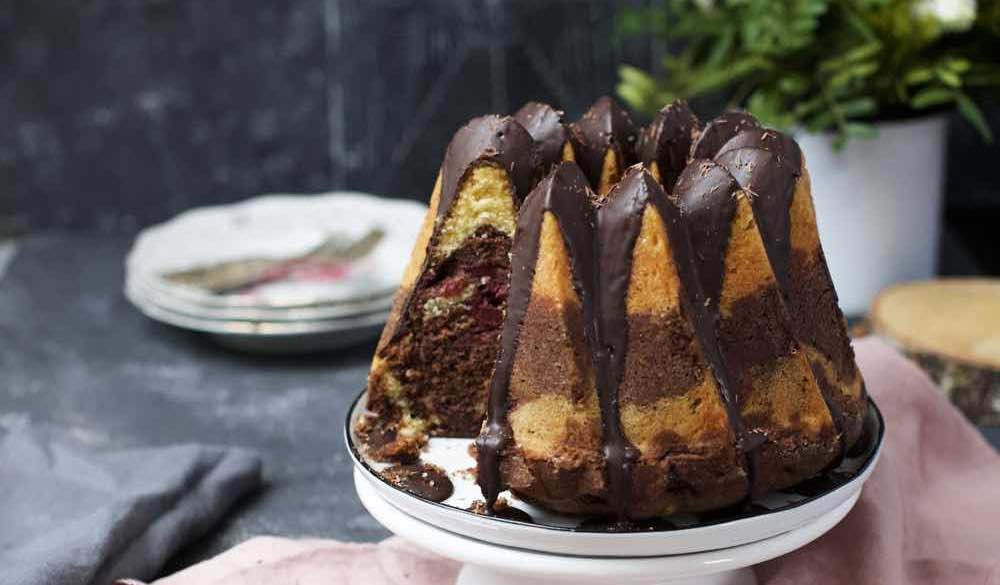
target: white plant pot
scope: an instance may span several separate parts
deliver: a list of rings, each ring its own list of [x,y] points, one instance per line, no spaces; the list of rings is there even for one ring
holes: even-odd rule
[[[842,310],[849,316],[864,315],[878,291],[893,283],[932,277],[936,272],[945,166],[946,118],[943,114],[908,121],[879,123],[877,139],[852,139],[841,152],[834,151],[830,135],[800,134],[797,139],[805,155],[811,181],[820,237]]]

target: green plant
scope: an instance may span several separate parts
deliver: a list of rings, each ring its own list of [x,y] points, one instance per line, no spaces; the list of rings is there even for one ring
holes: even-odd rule
[[[873,121],[909,116],[954,105],[987,141],[993,139],[985,118],[970,93],[1000,88],[1000,0],[979,1],[978,8],[973,0],[861,0],[668,0],[648,8],[625,10],[620,29],[625,34],[654,34],[670,42],[674,50],[664,59],[662,75],[654,76],[627,64],[620,69],[619,95],[634,108],[650,113],[677,97],[723,96],[731,106],[743,106],[768,125],[780,128],[802,127],[812,132],[833,131],[837,148],[850,138],[874,135]]]

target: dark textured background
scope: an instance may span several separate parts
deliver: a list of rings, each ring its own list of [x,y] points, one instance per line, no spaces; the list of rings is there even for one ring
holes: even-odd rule
[[[472,115],[509,110],[530,99],[549,100],[577,114],[595,97],[612,89],[619,61],[650,63],[651,43],[637,40],[622,48],[610,40],[617,10],[610,2],[388,1],[315,0],[109,1],[74,2],[7,0],[0,9],[3,69],[0,96],[11,105],[0,112],[0,173],[8,187],[0,195],[20,226],[87,226],[110,230],[145,225],[194,205],[234,200],[263,192],[356,188],[394,196],[425,197],[451,133]]]
[[[195,205],[231,201],[261,193],[351,188],[400,197],[426,197],[449,136],[469,117],[491,111],[511,111],[530,98],[551,101],[575,117],[598,95],[612,91],[621,61],[649,68],[663,48],[645,39],[618,41],[613,38],[620,7],[611,1],[361,0],[89,0],[5,0],[0,3],[0,203],[0,223],[20,230],[62,226],[131,231]],[[990,241],[987,218],[1000,219],[1000,188],[991,167],[1000,159],[998,146],[984,147],[966,124],[952,125],[946,242],[977,250]],[[983,271],[1000,271],[989,256],[978,253],[974,263]],[[1000,108],[988,107],[992,125],[1000,133]],[[960,262],[949,269],[966,271]]]

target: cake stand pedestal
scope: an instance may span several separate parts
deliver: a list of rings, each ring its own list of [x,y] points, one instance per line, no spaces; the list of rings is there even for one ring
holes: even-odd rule
[[[466,564],[462,568],[455,585],[549,585],[559,583],[587,585],[591,583],[600,583],[604,585],[614,585],[618,583],[654,583],[650,581],[618,581],[617,573],[611,573],[592,580],[585,581],[575,578],[568,580],[546,577],[540,578],[514,574],[505,574],[474,565]],[[757,581],[752,570],[747,568],[730,571],[725,571],[700,577],[682,578],[656,582],[673,585],[756,585]]]
[[[665,556],[580,556],[540,551],[536,542],[526,539],[518,547],[495,544],[482,539],[496,540],[496,535],[477,534],[471,530],[460,533],[438,527],[415,517],[405,509],[408,505],[389,502],[373,483],[373,479],[356,468],[354,477],[358,495],[369,512],[389,530],[432,552],[465,563],[456,585],[532,585],[555,584],[596,585],[753,585],[757,582],[751,566],[798,549],[824,534],[844,518],[860,497],[860,487],[840,503],[824,513],[788,531],[737,546],[722,548],[707,546],[701,551]],[[504,522],[495,522],[490,531],[506,531],[515,529]],[[762,533],[767,533],[767,517],[759,519]],[[620,535],[605,534],[610,543]]]

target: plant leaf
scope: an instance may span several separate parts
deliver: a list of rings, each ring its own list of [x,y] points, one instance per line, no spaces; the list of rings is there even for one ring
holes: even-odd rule
[[[960,88],[962,83],[960,76],[953,71],[943,67],[939,67],[935,72],[936,76],[946,85],[953,88]]]
[[[967,72],[971,67],[971,62],[965,58],[949,58],[945,63],[945,66],[950,70],[960,74]]]
[[[929,67],[921,67],[910,70],[904,77],[904,82],[909,85],[916,85],[928,82],[933,78],[934,74],[933,69]]]
[[[877,129],[871,124],[855,122],[845,124],[844,131],[847,137],[850,138],[871,139],[877,137],[878,133]]]
[[[860,63],[850,66],[830,77],[828,83],[831,89],[840,89],[855,81],[862,79],[871,75],[878,71],[879,67],[879,63],[875,62],[868,62],[864,63]]]
[[[992,132],[980,108],[965,94],[961,92],[956,92],[955,95],[956,104],[960,113],[973,125],[984,139],[988,142],[993,142],[993,137]]]
[[[843,115],[848,118],[854,118],[872,115],[877,111],[877,103],[875,99],[870,97],[863,97],[843,102],[839,104],[840,109]]]
[[[862,61],[866,61],[880,53],[882,49],[881,43],[876,40],[865,44],[836,57],[821,62],[819,66],[819,71],[825,73],[830,73],[850,63]]]
[[[951,102],[955,99],[955,92],[951,89],[939,87],[930,87],[917,92],[910,101],[910,106],[918,110],[940,105]]]

